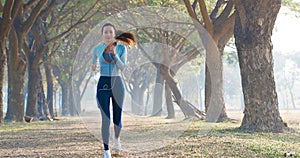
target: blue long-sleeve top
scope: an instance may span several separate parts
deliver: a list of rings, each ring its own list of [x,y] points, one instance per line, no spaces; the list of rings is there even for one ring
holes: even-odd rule
[[[116,54],[115,56],[111,55],[107,55],[104,51],[106,47],[106,44],[103,43],[103,44],[98,45],[93,49],[92,62],[93,65],[97,63],[97,58],[100,64],[100,72],[101,76],[118,76],[122,75],[119,72],[124,70],[126,66],[127,54],[127,50],[125,46],[123,44],[117,43],[116,48]],[[106,60],[105,58],[109,58],[110,56],[112,60]],[[106,55],[104,58],[104,53]]]

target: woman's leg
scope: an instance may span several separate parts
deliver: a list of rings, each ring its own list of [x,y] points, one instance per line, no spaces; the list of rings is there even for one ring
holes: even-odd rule
[[[125,90],[124,87],[123,83],[120,77],[118,77],[117,79],[116,77],[114,88],[113,86],[112,96],[113,114],[113,121],[114,125],[115,137],[117,138],[119,137],[122,126],[122,110],[124,99]]]
[[[122,119],[122,104],[119,105],[117,101],[114,99],[112,100],[113,104],[113,119],[114,127],[115,137],[117,138],[119,137],[122,126],[121,117]]]
[[[109,150],[109,145],[110,127],[110,112],[109,108],[110,102],[110,91],[108,90],[101,90],[101,86],[104,84],[100,82],[106,82],[102,80],[101,77],[98,84],[98,88],[97,95],[98,106],[101,112],[102,121],[102,125],[101,130],[102,138],[105,150]]]

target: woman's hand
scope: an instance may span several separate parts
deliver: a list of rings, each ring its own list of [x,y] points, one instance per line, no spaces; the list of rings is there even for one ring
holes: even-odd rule
[[[116,54],[116,46],[112,45],[111,45],[109,49],[109,52],[113,53],[111,54],[115,56]]]
[[[111,52],[113,56],[114,55],[115,57],[116,53],[116,47],[117,43],[114,41],[110,43],[109,43],[105,49],[105,52]]]
[[[96,69],[96,64],[92,65],[92,70],[95,71]]]

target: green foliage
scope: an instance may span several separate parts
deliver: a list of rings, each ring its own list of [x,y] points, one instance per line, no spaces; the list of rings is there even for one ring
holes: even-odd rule
[[[150,6],[159,6],[163,7],[172,6],[180,4],[184,4],[183,3],[182,1],[174,0],[146,0],[146,4]]]
[[[300,13],[300,2],[296,2],[295,0],[283,0],[283,5],[288,7],[293,11],[297,13]]]

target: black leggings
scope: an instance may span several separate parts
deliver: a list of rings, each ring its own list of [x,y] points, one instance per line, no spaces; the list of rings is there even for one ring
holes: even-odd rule
[[[104,144],[104,149],[107,150],[109,149],[110,124],[110,98],[112,99],[113,117],[114,129],[115,133],[115,137],[119,137],[122,126],[121,118],[122,116],[122,108],[124,100],[124,86],[122,80],[120,76],[101,76],[98,82],[97,89],[97,94],[98,108],[100,109],[102,118],[102,128],[101,128],[103,144]]]

